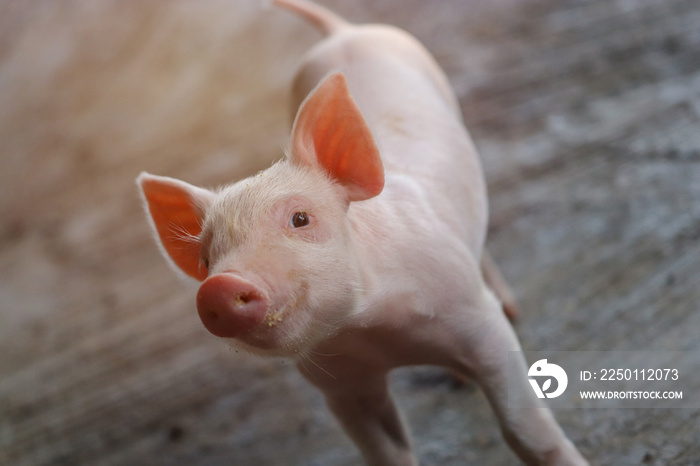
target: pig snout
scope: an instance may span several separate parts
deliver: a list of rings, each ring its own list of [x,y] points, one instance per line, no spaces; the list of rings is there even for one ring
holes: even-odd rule
[[[250,282],[230,273],[220,273],[207,278],[200,286],[197,296],[197,305],[198,313],[206,329],[217,337],[232,338],[244,334],[259,325],[264,319],[268,309],[268,301],[259,288]]]

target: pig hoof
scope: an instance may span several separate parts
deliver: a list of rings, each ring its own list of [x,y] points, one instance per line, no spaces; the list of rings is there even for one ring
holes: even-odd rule
[[[515,302],[511,301],[506,301],[502,303],[503,310],[506,316],[510,322],[516,321],[519,317],[521,312],[519,306]]]
[[[468,376],[461,372],[454,370],[450,370],[449,372],[453,388],[455,389],[462,388],[471,384],[473,380]]]

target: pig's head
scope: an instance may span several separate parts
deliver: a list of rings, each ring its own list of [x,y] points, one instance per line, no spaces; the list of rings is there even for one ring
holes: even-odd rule
[[[360,275],[353,249],[353,236],[347,214],[350,203],[374,197],[382,191],[384,182],[382,163],[370,131],[350,95],[343,74],[335,73],[326,78],[305,100],[296,116],[286,158],[264,171],[215,192],[197,187],[178,180],[142,173],[138,181],[156,237],[166,258],[185,274],[201,282],[197,297],[197,309],[204,326],[216,336],[231,340],[237,346],[256,353],[270,355],[290,355],[302,353],[333,333],[354,310],[360,290]]]

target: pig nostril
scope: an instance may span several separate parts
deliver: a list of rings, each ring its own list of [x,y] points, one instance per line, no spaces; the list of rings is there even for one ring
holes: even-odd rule
[[[243,292],[239,294],[238,294],[234,300],[234,305],[237,306],[243,306],[253,301],[255,301],[259,299],[254,293],[248,292]]]
[[[242,306],[246,304],[252,300],[252,298],[247,294],[241,294],[235,297],[234,304],[236,306]]]

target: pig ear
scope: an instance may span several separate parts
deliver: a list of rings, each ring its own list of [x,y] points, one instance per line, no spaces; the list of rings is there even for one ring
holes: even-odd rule
[[[377,195],[382,191],[384,184],[384,174],[380,155],[370,130],[355,102],[350,95],[345,77],[342,73],[337,72],[328,76],[313,90],[302,104],[295,120],[292,132],[292,145],[290,159],[294,163],[319,166],[346,188],[350,202],[368,199]]]
[[[200,265],[201,244],[198,237],[201,232],[201,227],[206,210],[211,204],[215,195],[209,191],[172,178],[155,176],[144,172],[138,177],[137,182],[140,188],[146,211],[150,218],[155,235],[166,257],[171,259],[176,266],[187,275],[201,281],[207,277],[207,272]]]

